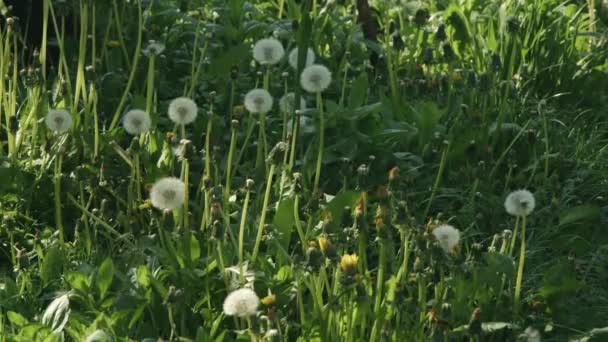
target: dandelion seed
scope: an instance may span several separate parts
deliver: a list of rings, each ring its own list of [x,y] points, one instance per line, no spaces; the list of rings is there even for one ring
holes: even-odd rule
[[[298,48],[293,48],[295,49],[292,49],[288,57],[288,59],[289,63],[292,68],[297,69],[298,65]],[[306,55],[306,61],[304,65],[304,67],[306,67],[311,66],[314,62],[316,57],[314,51],[308,47]]]
[[[171,120],[177,124],[186,125],[193,122],[196,118],[198,113],[198,108],[196,103],[192,99],[185,97],[180,97],[173,100],[172,101],[169,106],[168,113]]]
[[[254,291],[248,288],[241,288],[230,293],[225,299],[223,305],[223,309],[225,315],[232,316],[245,317],[255,315],[260,302],[259,298]]]
[[[152,205],[157,208],[164,210],[173,210],[182,206],[185,200],[186,186],[180,179],[172,177],[167,177],[159,180],[153,185],[150,194]]]
[[[265,38],[267,39],[262,39],[256,42],[253,49],[253,56],[255,60],[259,63],[263,65],[270,65],[277,64],[281,60],[285,53],[284,49],[282,45],[277,39],[271,38]]]
[[[439,243],[440,247],[447,253],[453,252],[455,247],[458,245],[460,237],[460,232],[451,225],[444,224],[437,227],[431,232],[435,238]]]
[[[331,73],[328,68],[322,65],[318,64],[313,64],[303,70],[300,78],[300,82],[303,89],[311,93],[316,93],[321,92],[327,89],[331,82]]]
[[[123,119],[123,126],[125,130],[128,133],[132,135],[137,135],[142,134],[150,130],[151,122],[150,115],[146,112],[142,110],[137,109],[133,109],[126,113]]]
[[[530,191],[526,190],[518,190],[510,193],[506,198],[504,205],[507,212],[511,215],[520,217],[527,216],[534,210],[535,206],[535,199],[533,195]]]
[[[54,109],[49,111],[45,118],[45,122],[48,128],[53,131],[59,133],[63,133],[69,130],[72,125],[72,118],[69,112],[65,109]]]
[[[295,108],[295,93],[291,92],[286,94],[279,100],[279,107],[281,111],[287,113],[292,113],[296,111],[294,110],[301,109],[299,110],[305,109],[306,105],[306,101],[301,97],[300,98],[300,104],[299,108]]]
[[[266,90],[262,89],[253,89],[246,94],[244,102],[246,108],[249,112],[254,113],[266,113],[270,111],[272,107],[273,103],[273,99],[271,95]]]

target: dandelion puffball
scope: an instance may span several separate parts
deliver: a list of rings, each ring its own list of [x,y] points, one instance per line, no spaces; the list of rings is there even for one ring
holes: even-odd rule
[[[124,115],[123,120],[123,126],[126,132],[132,135],[137,135],[142,134],[150,130],[151,124],[151,120],[150,116],[147,112],[138,109],[134,109],[129,111]]]
[[[262,39],[256,42],[253,49],[253,56],[255,60],[259,63],[263,65],[272,65],[277,63],[281,60],[285,53],[284,49],[282,45],[277,39],[271,38],[265,38],[267,39]]]
[[[295,93],[291,92],[286,94],[279,100],[279,106],[282,112],[289,113],[293,113],[297,109],[303,109],[306,107],[306,103],[302,96],[301,98],[300,96],[300,104],[299,108],[296,108],[295,103]]]
[[[153,185],[150,194],[152,205],[157,208],[164,210],[173,210],[182,206],[185,200],[186,188],[184,183],[180,179],[172,177],[167,177],[159,180]]]
[[[504,204],[507,212],[511,215],[520,217],[529,215],[533,211],[535,207],[535,199],[533,195],[530,191],[526,190],[517,190],[512,192],[507,196]]]
[[[316,93],[321,92],[328,88],[331,82],[331,73],[328,68],[322,65],[318,64],[314,64],[307,67],[303,70],[300,78],[300,82],[303,89],[311,93]]]
[[[452,252],[459,242],[460,236],[460,232],[451,225],[444,224],[437,227],[431,232],[435,238],[439,243],[440,247],[447,253]]]
[[[273,103],[273,99],[269,92],[263,89],[253,89],[246,94],[244,102],[246,108],[249,112],[254,113],[266,113],[270,111],[272,107]]]
[[[53,109],[48,112],[45,118],[45,122],[48,128],[53,131],[58,133],[62,133],[68,131],[72,124],[72,118],[69,112],[65,109]]]
[[[185,125],[191,123],[196,119],[198,112],[198,108],[196,103],[192,99],[185,97],[180,97],[171,101],[168,111],[169,116],[171,120],[177,124]]]
[[[254,291],[248,288],[241,288],[230,293],[225,299],[223,305],[223,309],[225,315],[232,316],[245,317],[255,315],[260,302],[259,298]]]
[[[293,48],[289,54],[288,59],[289,63],[292,68],[297,69],[298,65],[298,48]],[[315,59],[315,54],[312,49],[308,48],[307,49],[306,56],[306,60],[304,66],[305,67],[311,66],[314,63]]]

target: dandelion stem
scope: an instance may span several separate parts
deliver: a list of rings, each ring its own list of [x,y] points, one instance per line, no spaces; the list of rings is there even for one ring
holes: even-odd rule
[[[434,184],[429,201],[425,210],[424,217],[428,217],[427,216],[429,212],[433,201],[440,184],[443,173],[445,167],[450,146],[449,142],[442,155],[442,157],[440,163],[439,168]]]
[[[209,112],[209,116],[206,133],[205,142],[205,176],[210,177],[211,177],[211,166],[210,162],[211,158],[211,150],[210,145],[213,123],[213,108],[211,105],[211,108]]]
[[[316,96],[317,106],[319,113],[320,126],[319,127],[319,148],[317,157],[315,178],[314,180],[313,193],[316,194],[318,193],[322,161],[323,157],[324,141],[324,133],[325,127],[323,106],[321,93],[317,92]]]
[[[259,249],[264,229],[266,216],[270,194],[272,187],[272,182],[275,169],[276,166],[273,162],[270,167],[270,170],[268,175],[265,194],[263,202],[262,210],[256,238],[253,253],[251,259],[252,264],[255,263]]]
[[[520,299],[524,268],[526,249],[526,218],[525,214],[522,218],[522,228],[521,233],[520,252],[518,268],[515,290],[514,295],[514,309],[516,313],[519,311],[520,305]]]
[[[63,157],[61,152],[58,152],[56,156],[55,162],[54,175],[54,193],[55,211],[55,215],[56,227],[59,232],[59,237],[61,246],[64,247],[65,243],[64,229],[62,219],[62,213],[61,190],[61,183],[62,163]]]
[[[148,71],[147,79],[146,94],[146,112],[151,115],[152,112],[153,101],[154,93],[154,88],[155,66],[155,54],[151,53],[149,58]]]
[[[244,240],[246,221],[249,202],[250,196],[250,190],[249,187],[246,191],[246,193],[243,205],[240,223],[239,232],[239,246],[238,244],[239,252],[239,264],[242,265],[244,257]]]
[[[376,315],[371,334],[371,338],[370,341],[376,341],[377,334],[382,328],[383,321],[384,315],[380,312],[381,308],[383,293],[384,277],[384,273],[386,265],[386,255],[385,244],[386,242],[381,240],[379,243],[379,264],[378,268],[376,290],[375,297],[374,312]]]
[[[231,190],[232,162],[234,154],[236,147],[237,129],[236,127],[232,127],[230,143],[229,151],[227,159],[226,170],[225,198],[225,207],[229,200]]]

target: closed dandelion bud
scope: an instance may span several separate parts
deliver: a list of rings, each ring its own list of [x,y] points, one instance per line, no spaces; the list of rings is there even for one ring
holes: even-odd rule
[[[282,161],[284,156],[285,150],[286,152],[288,145],[284,142],[278,142],[273,148],[270,152],[266,162],[269,162],[275,164],[280,164]]]
[[[19,121],[17,117],[18,116],[11,116],[9,120],[9,132],[10,130],[11,134],[15,134],[19,129]]]
[[[165,300],[165,304],[175,304],[178,298],[181,294],[181,290],[176,289],[176,287],[172,285],[168,288],[167,296]]]
[[[212,220],[220,220],[222,217],[222,212],[220,204],[216,202],[215,202],[211,204],[211,216]]]
[[[438,41],[442,42],[446,40],[447,39],[446,28],[445,24],[444,23],[440,23],[437,28],[435,35],[435,37]]]
[[[243,105],[238,105],[233,107],[233,111],[232,113],[234,118],[239,119],[247,112],[246,107]]]
[[[223,240],[224,236],[224,229],[223,225],[220,220],[214,220],[212,226],[212,238],[216,240]]]
[[[245,183],[245,186],[247,190],[249,190],[253,189],[254,185],[255,185],[255,183],[253,179],[248,178]]]
[[[318,240],[319,247],[321,251],[328,259],[333,260],[337,260],[337,256],[338,256],[335,248],[332,244],[330,240],[325,236],[321,236]]]
[[[275,304],[276,302],[276,295],[274,294],[270,294],[261,299],[261,303],[266,306],[270,306]]]
[[[442,48],[443,56],[446,61],[451,61],[455,56],[454,51],[450,44],[448,42],[444,42],[441,47]]]
[[[510,33],[516,33],[519,31],[520,27],[520,22],[518,18],[512,15],[509,15],[506,20],[507,31]]]
[[[321,265],[323,260],[323,256],[319,249],[314,245],[310,245],[312,246],[309,246],[306,252],[307,258],[307,263],[312,269],[317,270]]]
[[[302,178],[302,174],[298,172],[295,172],[293,175],[293,190],[295,194],[297,194],[301,193],[303,189]]]
[[[28,267],[30,263],[29,261],[29,257],[26,249],[24,248],[20,249],[19,249],[17,256],[18,266],[19,269],[24,269]]]
[[[442,303],[441,308],[442,317],[443,316],[448,316],[450,315],[452,310],[452,306],[451,304],[446,302],[447,303]]]
[[[415,13],[414,18],[414,22],[416,26],[421,27],[425,25],[429,18],[430,17],[428,9],[424,8],[419,8]]]
[[[342,272],[348,275],[353,276],[357,274],[358,272],[358,265],[359,257],[355,254],[345,254],[341,257],[340,262],[340,268]]]
[[[347,227],[351,227],[353,224],[353,217],[352,208],[349,206],[345,206],[343,209],[341,219],[342,226]]]
[[[481,335],[482,331],[482,324],[480,319],[481,313],[481,309],[479,308],[475,308],[471,316],[468,329],[470,334],[476,336],[477,336]]]
[[[502,67],[502,63],[499,55],[494,53],[491,57],[491,69],[494,71],[499,71]]]
[[[433,63],[434,57],[433,49],[431,48],[425,48],[423,51],[422,55],[422,59],[423,63],[427,65],[431,65]]]
[[[203,189],[210,189],[211,187],[211,178],[208,176],[204,176],[203,179]]]
[[[233,130],[237,130],[239,126],[239,121],[237,120],[231,120],[231,127]]]
[[[415,262],[414,260],[413,268],[415,272],[419,272],[423,270],[424,266],[422,259],[420,257],[416,257]]]
[[[230,75],[230,76],[232,80],[236,80],[237,79],[239,74],[239,70],[238,66],[234,66],[231,68]]]

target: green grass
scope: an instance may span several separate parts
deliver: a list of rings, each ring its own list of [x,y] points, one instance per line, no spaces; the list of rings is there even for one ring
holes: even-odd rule
[[[34,52],[27,42],[28,17],[0,29],[0,333],[0,341],[124,341],[157,340],[204,341],[269,340],[292,341],[511,341],[533,328],[547,341],[603,340],[608,312],[608,236],[605,231],[608,215],[607,39],[608,9],[602,1],[369,1],[378,27],[376,38],[358,24],[357,2],[345,1],[115,1],[72,0],[62,3],[43,0],[43,40],[57,39],[58,48]],[[288,64],[286,55],[276,66],[255,64],[251,51],[256,40],[277,37],[288,54],[295,46],[301,51],[297,71]],[[333,74],[328,89],[312,94],[301,89],[300,78],[307,46]],[[152,185],[163,177],[178,177],[185,185],[184,201],[173,210],[156,209],[149,198]],[[505,197],[518,188],[532,191],[537,206],[525,219],[525,248],[521,248],[522,225],[504,211]],[[262,301],[253,316],[227,316],[222,306],[230,291],[250,286]],[[185,95],[198,103],[197,119],[189,125],[174,124],[167,115],[172,100]],[[122,117],[130,109],[146,110],[153,121],[149,132],[133,137],[123,130]],[[271,112],[251,114],[244,105],[244,95],[254,88],[266,88],[275,100]],[[74,122],[66,133],[53,133],[45,123],[46,115],[54,108],[67,108]],[[457,246],[446,252],[432,231],[444,223],[461,231]],[[282,113],[278,101],[288,91],[307,101],[307,110]],[[152,39],[165,45],[159,55],[150,50]]]

